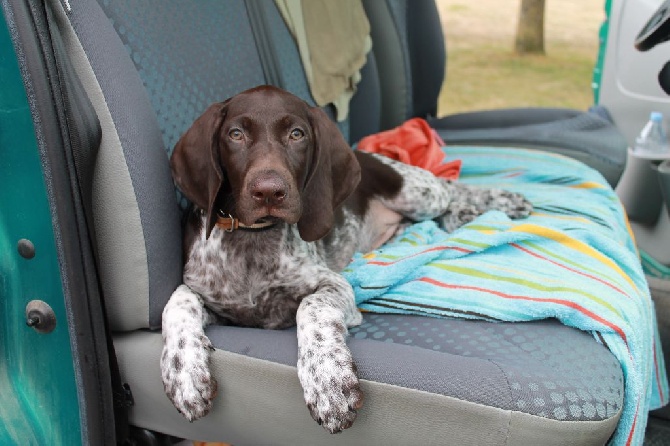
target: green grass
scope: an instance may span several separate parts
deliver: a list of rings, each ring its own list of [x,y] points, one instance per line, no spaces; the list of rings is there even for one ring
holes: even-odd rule
[[[454,4],[456,5],[450,5],[447,9],[449,13],[457,13],[461,12],[468,11],[468,10],[467,6],[458,4]]]
[[[448,46],[447,74],[439,100],[439,115],[462,111],[512,107],[539,106],[576,108],[584,110],[594,103],[591,87],[592,72],[596,57],[595,51],[577,46],[557,43],[547,45],[547,54],[520,56],[513,53],[510,43],[481,42],[471,41],[466,44]]]

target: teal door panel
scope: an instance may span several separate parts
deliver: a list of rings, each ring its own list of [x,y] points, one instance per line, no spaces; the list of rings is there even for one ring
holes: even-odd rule
[[[29,105],[9,32],[4,20],[0,24],[0,307],[0,445],[76,445],[82,443],[82,431],[75,373],[66,309],[50,210],[40,156]],[[41,333],[26,325],[25,306],[32,300],[42,300],[52,308],[56,319],[55,329],[49,333]],[[34,256],[28,251],[19,252],[18,245],[21,239],[28,239],[34,247]]]

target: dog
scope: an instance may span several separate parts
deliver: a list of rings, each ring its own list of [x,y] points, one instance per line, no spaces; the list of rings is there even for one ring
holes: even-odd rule
[[[297,370],[307,406],[312,418],[333,434],[350,427],[363,403],[356,367],[346,343],[348,328],[362,323],[351,286],[339,273],[356,253],[373,250],[395,235],[405,222],[438,219],[449,232],[488,210],[497,209],[516,219],[528,216],[533,206],[521,195],[501,190],[477,188],[437,178],[428,171],[380,156],[352,150],[335,125],[322,110],[277,87],[263,86],[247,90],[225,101],[211,105],[179,139],[170,160],[174,181],[193,206],[186,216],[184,235],[184,263],[183,284],[173,293],[163,312],[163,348],[160,367],[166,395],[188,421],[207,415],[218,387],[209,370],[209,355],[213,347],[203,331],[205,326],[216,321],[248,327],[279,329],[297,325],[298,358]]]

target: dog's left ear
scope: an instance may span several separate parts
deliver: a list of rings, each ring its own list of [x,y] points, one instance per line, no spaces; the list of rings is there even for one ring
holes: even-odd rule
[[[352,150],[333,121],[319,107],[311,107],[310,112],[310,121],[315,138],[311,164],[307,176],[306,184],[301,197],[302,201],[302,214],[297,224],[301,238],[306,241],[313,241],[321,239],[331,230],[334,222],[334,210],[352,193],[359,182],[361,173],[360,167]]]

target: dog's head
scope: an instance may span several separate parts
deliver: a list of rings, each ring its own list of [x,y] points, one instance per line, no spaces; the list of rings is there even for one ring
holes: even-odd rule
[[[229,209],[222,209],[248,225],[265,218],[279,219],[291,224],[297,224],[301,237],[307,241],[318,240],[327,234],[333,225],[334,211],[354,190],[360,179],[360,168],[353,153],[336,126],[320,108],[313,107],[290,93],[274,87],[262,86],[243,92],[223,102],[211,105],[178,141],[171,158],[171,168],[176,184],[195,205],[207,213],[206,234],[208,238],[215,223],[219,206],[225,201]]]

